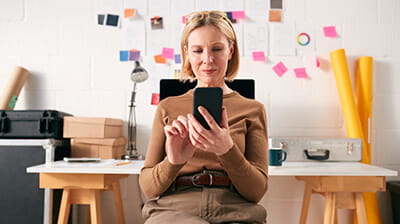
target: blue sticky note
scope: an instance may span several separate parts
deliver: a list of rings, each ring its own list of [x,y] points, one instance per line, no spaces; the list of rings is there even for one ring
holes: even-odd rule
[[[175,54],[174,57],[175,63],[180,64],[181,62],[181,55],[179,54]]]
[[[129,51],[120,51],[120,61],[128,61],[129,59]]]

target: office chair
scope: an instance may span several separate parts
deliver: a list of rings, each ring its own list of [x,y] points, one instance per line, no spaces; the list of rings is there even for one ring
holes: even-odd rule
[[[189,90],[194,88],[198,82],[182,82],[177,79],[160,79],[160,101],[165,98],[171,96],[176,96],[181,95],[185,93]],[[255,87],[254,89],[255,84],[254,80],[250,79],[237,79],[231,82],[226,82],[229,88],[236,91],[243,96],[247,98],[254,99],[255,97]]]

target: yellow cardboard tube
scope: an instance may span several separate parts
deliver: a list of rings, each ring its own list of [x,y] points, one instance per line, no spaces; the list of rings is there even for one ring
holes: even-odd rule
[[[372,75],[373,71],[373,57],[363,56],[358,59],[357,64],[357,80],[356,84],[357,100],[357,105],[361,123],[363,131],[363,134],[367,141],[367,146],[363,148],[363,153],[367,153],[369,160],[362,160],[363,163],[370,164],[371,154],[371,137],[370,132],[372,129],[371,125],[372,123],[372,87],[373,79]]]
[[[4,91],[0,97],[0,109],[3,110],[13,110],[14,108],[20,92],[24,84],[28,77],[29,73],[25,68],[17,66],[18,67],[15,67],[12,75],[5,87]]]
[[[357,108],[355,103],[353,91],[349,73],[347,63],[346,57],[344,49],[340,49],[330,52],[330,56],[333,69],[335,77],[344,118],[345,122],[347,135],[351,138],[358,138],[362,139],[363,143],[363,149],[366,145],[366,142],[363,136],[363,132]],[[363,158],[369,156],[362,152],[362,159],[369,160],[369,158]]]
[[[363,147],[362,161],[370,161],[370,155],[364,151],[368,146],[367,142],[364,136],[361,122],[357,107],[354,101],[354,99],[350,77],[348,70],[347,62],[345,53],[344,49],[340,49],[331,52],[330,55],[332,65],[337,85],[339,96],[341,103],[345,121],[346,125],[346,130],[349,137],[354,138],[361,138]],[[364,202],[367,216],[368,224],[381,224],[381,220],[380,213],[375,193],[363,193]],[[355,223],[357,223],[357,219],[355,217]]]

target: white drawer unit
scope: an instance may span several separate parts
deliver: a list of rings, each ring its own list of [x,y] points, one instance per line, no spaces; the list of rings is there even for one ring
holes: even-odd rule
[[[362,151],[362,143],[361,139],[351,138],[331,138],[309,137],[269,137],[269,148],[280,148],[284,149],[287,153],[287,157],[286,161],[355,161],[353,162],[361,161]]]

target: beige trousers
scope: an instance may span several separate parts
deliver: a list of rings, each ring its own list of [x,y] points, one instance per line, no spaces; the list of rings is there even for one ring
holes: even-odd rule
[[[163,223],[168,224],[172,223],[177,224],[184,224],[233,223],[266,223],[266,212],[265,208],[258,204],[249,202],[244,199],[235,191],[229,188],[187,187],[181,187],[176,189],[170,190],[164,195],[156,199],[152,199],[146,202],[142,210],[143,216],[146,220],[145,224],[159,224]]]

